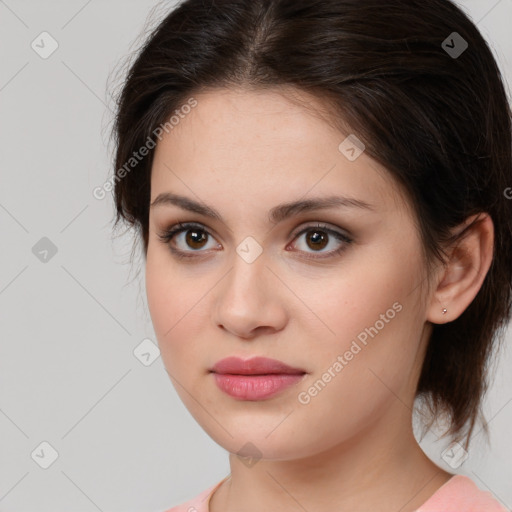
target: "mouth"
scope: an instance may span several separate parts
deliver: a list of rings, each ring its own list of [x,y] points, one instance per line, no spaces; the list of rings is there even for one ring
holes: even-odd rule
[[[210,371],[219,374],[246,375],[302,375],[307,373],[304,369],[292,367],[279,360],[262,357],[256,357],[246,360],[236,357],[228,357],[219,361],[212,367]]]
[[[287,388],[301,381],[308,372],[299,368],[295,368],[277,360],[259,357],[246,360],[234,357],[230,357],[218,361],[210,371],[213,375],[219,389],[233,398],[240,400],[255,401],[267,399],[283,391]]]

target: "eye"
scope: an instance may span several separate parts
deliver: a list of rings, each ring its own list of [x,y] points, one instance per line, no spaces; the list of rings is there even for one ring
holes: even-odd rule
[[[353,240],[345,234],[340,231],[332,229],[325,225],[320,223],[315,223],[317,224],[309,226],[293,235],[295,240],[303,235],[307,235],[305,238],[305,243],[302,247],[306,249],[308,248],[312,248],[314,253],[318,253],[332,242],[334,242],[334,246],[338,245],[339,247],[325,252],[320,256],[315,255],[311,256],[300,256],[306,259],[322,259],[331,257],[339,254],[344,251]],[[302,250],[299,252],[305,252],[309,254],[307,250]]]
[[[297,232],[293,235],[294,240],[304,235],[309,235],[305,237],[306,243],[298,252],[304,252],[310,254],[309,256],[299,256],[305,259],[322,259],[331,257],[339,254],[346,249],[348,245],[352,242],[352,239],[345,234],[320,223],[316,223]],[[171,252],[179,259],[197,257],[196,253],[207,252],[200,249],[208,248],[208,237],[214,238],[202,225],[193,223],[179,223],[164,232],[157,235],[162,242],[168,245]],[[340,247],[324,252],[322,256],[310,255],[316,252],[318,253],[332,242]],[[211,248],[221,248],[221,244],[212,244]],[[308,252],[306,248],[313,248],[313,253]],[[174,247],[181,244],[181,248]],[[187,246],[191,250],[187,250]]]
[[[187,254],[187,252],[205,252],[200,250],[206,246],[207,239],[212,236],[201,225],[192,223],[178,223],[177,225],[157,235],[162,242],[167,244],[172,253],[176,255],[179,258],[192,258],[196,256],[192,254]],[[190,247],[194,250],[188,251],[181,249],[177,249],[170,243],[174,241],[175,238],[178,245],[181,241],[182,247]],[[221,247],[218,243],[216,247]]]

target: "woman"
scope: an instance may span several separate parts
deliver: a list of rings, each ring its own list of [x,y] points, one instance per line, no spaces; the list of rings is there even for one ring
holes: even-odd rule
[[[450,1],[356,0],[187,0],[179,4],[152,33],[131,67],[120,95],[116,120],[115,191],[117,216],[136,228],[144,248],[147,299],[164,364],[181,399],[202,428],[229,453],[231,474],[195,498],[170,511],[249,512],[265,510],[438,511],[505,511],[490,492],[482,492],[470,478],[445,471],[425,455],[412,433],[413,405],[431,415],[424,428],[442,422],[453,443],[446,459],[466,455],[471,435],[487,429],[477,426],[487,382],[486,366],[510,318],[512,271],[512,184],[510,111],[498,67],[484,39],[466,15]]]

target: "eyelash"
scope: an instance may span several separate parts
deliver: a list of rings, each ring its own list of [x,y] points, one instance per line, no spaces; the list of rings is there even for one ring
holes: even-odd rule
[[[189,252],[195,253],[200,252],[206,252],[201,250],[191,251],[183,251],[176,249],[170,245],[171,240],[177,235],[183,232],[193,229],[204,232],[209,236],[213,237],[202,225],[194,223],[180,223],[174,226],[157,235],[160,240],[167,245],[172,253],[179,259],[186,259],[199,257],[193,254],[186,254]],[[293,240],[306,233],[317,229],[332,235],[340,241],[344,242],[342,246],[338,249],[327,252],[327,256],[305,256],[301,258],[312,260],[318,260],[325,259],[336,256],[342,253],[353,240],[343,233],[334,230],[321,223],[317,223],[314,225],[307,226],[300,231],[293,234]]]

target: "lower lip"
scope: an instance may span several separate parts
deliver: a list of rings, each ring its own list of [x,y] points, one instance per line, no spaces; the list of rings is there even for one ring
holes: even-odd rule
[[[220,389],[227,394],[235,398],[243,400],[260,400],[271,397],[302,380],[305,374],[283,374],[249,375],[220,374],[214,373],[215,382]]]

